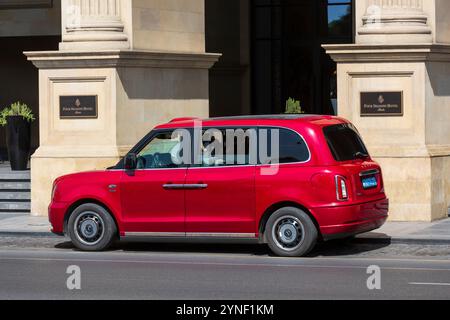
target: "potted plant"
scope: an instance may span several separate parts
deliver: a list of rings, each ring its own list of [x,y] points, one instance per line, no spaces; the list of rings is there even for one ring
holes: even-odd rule
[[[301,107],[300,103],[301,102],[292,98],[290,98],[286,101],[286,105],[285,114],[304,114],[304,112]]]
[[[4,109],[0,112],[0,126],[6,127],[6,140],[9,158],[12,170],[17,171],[27,170],[30,153],[31,135],[31,124],[35,119],[31,109],[27,105],[20,102],[15,102],[11,106]]]

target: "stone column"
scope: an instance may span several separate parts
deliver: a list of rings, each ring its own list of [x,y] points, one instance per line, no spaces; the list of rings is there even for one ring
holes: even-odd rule
[[[62,10],[63,18],[63,23],[62,42],[60,45],[60,50],[105,49],[124,49],[130,47],[127,34],[124,31],[125,27],[121,16],[122,8],[121,0],[63,0]]]
[[[436,0],[357,0],[356,5],[356,43],[347,45],[325,45],[324,47],[337,64],[338,72],[338,111],[339,115],[350,120],[357,126],[363,137],[373,158],[380,163],[383,169],[386,193],[390,199],[390,220],[403,221],[431,221],[447,217],[450,199],[450,89],[444,85],[450,77],[450,34],[448,30],[450,19],[446,13],[450,7],[450,1]],[[362,114],[361,94],[374,92],[382,95],[393,91],[402,96],[403,113],[398,115],[380,114],[371,117]]]
[[[205,118],[209,116],[209,70],[221,55],[205,53],[204,20],[204,0],[62,0],[63,36],[59,51],[25,53],[39,70],[40,120],[40,147],[32,157],[31,164],[32,215],[46,215],[51,196],[52,183],[58,176],[88,170],[102,170],[117,163],[138,141],[158,124],[165,123],[174,118],[190,116]],[[91,107],[96,107],[96,117],[76,117],[68,118],[61,115],[62,96],[70,106],[82,96],[91,96]]]
[[[358,31],[358,43],[365,43],[431,43],[433,39],[432,36],[432,30],[428,22],[428,16],[424,11],[423,0],[366,0],[366,10],[362,20],[362,25]]]

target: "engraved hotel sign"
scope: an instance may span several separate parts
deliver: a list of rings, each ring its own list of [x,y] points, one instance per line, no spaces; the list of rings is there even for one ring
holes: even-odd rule
[[[60,96],[60,119],[98,119],[98,96]]]
[[[378,116],[403,116],[403,92],[361,92],[361,117]]]

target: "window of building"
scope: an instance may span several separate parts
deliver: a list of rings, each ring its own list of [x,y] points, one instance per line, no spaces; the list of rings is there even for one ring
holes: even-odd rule
[[[351,0],[328,0],[327,14],[328,30],[328,37],[335,38],[348,38],[352,34],[353,24],[353,8]]]

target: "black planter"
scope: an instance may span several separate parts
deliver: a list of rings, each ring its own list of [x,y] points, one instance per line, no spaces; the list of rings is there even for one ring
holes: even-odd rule
[[[28,165],[30,153],[31,135],[31,128],[30,123],[21,116],[7,116],[6,136],[6,140],[11,167],[13,171],[23,171],[28,169]]]

